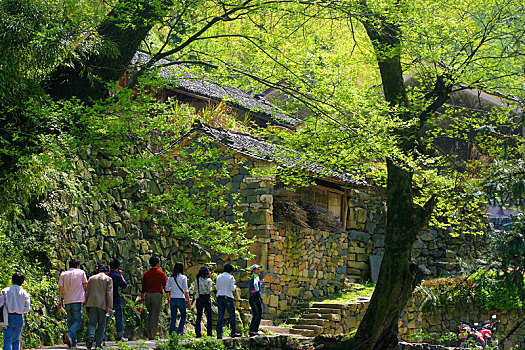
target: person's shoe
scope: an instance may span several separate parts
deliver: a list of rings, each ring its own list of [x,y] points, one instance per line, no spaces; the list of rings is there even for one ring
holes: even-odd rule
[[[117,338],[117,341],[122,342],[127,342],[128,340],[128,338],[122,337],[121,338]]]
[[[241,334],[236,332],[237,333],[232,333],[231,336],[231,338],[239,337],[243,336]]]
[[[93,336],[92,336],[88,338],[86,342],[86,348],[89,350],[91,350],[92,346],[93,346],[94,338]]]
[[[67,344],[68,348],[72,348],[73,346],[73,344],[70,336],[66,333],[65,333],[63,337],[66,344]]]

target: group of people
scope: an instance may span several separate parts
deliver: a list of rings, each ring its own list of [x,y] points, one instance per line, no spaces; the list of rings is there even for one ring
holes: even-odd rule
[[[163,296],[165,292],[170,307],[171,319],[169,333],[183,334],[187,316],[187,308],[191,308],[191,302],[189,294],[188,280],[184,273],[184,267],[182,262],[177,262],[170,277],[166,278],[165,273],[160,270],[161,260],[159,256],[152,256],[149,262],[151,267],[143,276],[142,285],[141,302],[145,303],[148,313],[146,324],[146,334],[149,339],[154,339],[157,333],[159,322]],[[234,270],[233,265],[226,263],[223,268],[223,272],[216,278],[216,291],[218,310],[218,315],[216,332],[218,340],[223,338],[223,324],[226,310],[230,316],[230,337],[240,336],[236,329],[235,304],[233,292],[237,289],[235,278],[232,274]],[[213,317],[211,305],[211,295],[213,287],[211,276],[211,269],[207,266],[202,266],[197,274],[195,283],[196,317],[195,333],[198,338],[202,337],[201,323],[204,312],[206,316],[206,330],[208,336],[212,336],[213,324]],[[253,265],[249,268],[252,273],[249,285],[249,299],[253,317],[250,326],[250,336],[257,335],[262,316],[262,281],[260,280],[261,266]],[[177,326],[177,316],[180,312],[180,319]]]
[[[120,267],[120,262],[116,259],[110,260],[109,267],[104,264],[97,265],[95,272],[88,280],[85,272],[80,268],[80,261],[72,258],[69,262],[69,269],[61,273],[59,278],[58,309],[65,309],[67,316],[67,331],[63,337],[68,347],[75,347],[77,343],[77,331],[81,328],[82,306],[84,304],[88,319],[86,345],[88,350],[95,344],[95,348],[101,348],[106,335],[108,321],[110,316],[115,316],[117,340],[124,341],[124,319],[123,306],[119,290],[128,286]],[[155,255],[149,259],[150,269],[143,274],[141,301],[145,305],[149,313],[146,322],[146,334],[149,339],[154,339],[157,334],[162,306],[163,295],[166,294],[171,313],[169,333],[184,334],[187,312],[191,305],[187,276],[184,275],[184,267],[182,262],[177,262],[170,277],[166,279],[166,274],[160,270],[161,258]],[[0,296],[0,325],[3,329],[3,350],[20,350],[20,339],[24,321],[22,315],[30,311],[30,296],[21,286],[26,278],[20,271],[12,275],[12,285],[2,290]],[[236,325],[234,292],[237,288],[235,279],[233,275],[234,267],[228,263],[223,266],[223,272],[217,277],[215,285],[218,309],[218,315],[216,333],[218,339],[222,339],[225,311],[229,312],[231,337],[239,336]],[[195,331],[197,337],[202,337],[201,323],[204,312],[206,316],[206,331],[208,336],[212,337],[213,321],[211,294],[213,289],[212,272],[208,266],[202,266],[197,274],[195,284],[195,296],[197,313]],[[260,278],[261,265],[252,265],[249,286],[249,301],[252,313],[252,319],[249,332],[250,336],[257,335],[262,316],[262,282]],[[180,319],[177,326],[177,314],[180,313]]]
[[[69,269],[61,273],[59,280],[59,297],[58,308],[66,310],[68,331],[64,334],[64,342],[71,348],[77,345],[77,332],[81,326],[82,304],[84,304],[88,315],[88,324],[86,345],[89,350],[94,344],[96,348],[101,347],[105,338],[109,316],[115,315],[117,340],[125,341],[124,335],[123,310],[119,289],[126,288],[127,284],[120,269],[120,262],[113,258],[108,267],[103,264],[98,265],[94,275],[87,279],[85,272],[79,268],[80,262],[73,258],[69,263]],[[145,332],[148,339],[155,339],[158,329],[164,294],[167,298],[171,313],[169,333],[184,334],[187,312],[191,305],[187,276],[184,275],[184,267],[182,262],[177,262],[169,279],[160,268],[162,259],[155,254],[149,260],[150,268],[143,275],[140,303],[145,305],[148,312]],[[231,264],[225,264],[222,272],[217,278],[215,284],[218,308],[218,315],[216,333],[219,340],[223,335],[223,324],[226,310],[230,316],[230,328],[232,337],[240,336],[236,329],[234,292],[237,288],[233,274],[234,269]],[[195,281],[195,295],[197,314],[195,332],[197,337],[202,337],[201,323],[204,312],[206,316],[206,331],[208,336],[212,336],[213,324],[213,317],[211,305],[211,296],[213,285],[209,266],[201,266]],[[250,336],[257,335],[262,316],[262,301],[261,297],[262,283],[260,278],[261,266],[253,265],[250,269],[252,274],[249,285],[249,299],[253,317],[250,326]],[[180,312],[180,319],[177,325],[177,317]]]
[[[94,342],[96,348],[100,348],[105,338],[108,320],[114,314],[118,341],[124,341],[124,319],[122,303],[119,292],[119,288],[126,288],[127,284],[120,269],[120,263],[116,258],[110,261],[109,267],[104,264],[97,265],[94,274],[88,280],[84,271],[80,269],[80,262],[76,259],[71,259],[69,263],[69,269],[60,274],[58,285],[59,286],[58,309],[64,308],[67,314],[67,323],[68,329],[64,336],[64,340],[68,347],[74,347],[77,343],[77,332],[81,325],[82,304],[84,304],[88,319],[86,342],[87,350],[91,349]]]

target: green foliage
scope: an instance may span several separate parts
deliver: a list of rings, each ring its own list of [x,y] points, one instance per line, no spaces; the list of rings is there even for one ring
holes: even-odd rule
[[[523,309],[525,304],[521,300],[516,287],[508,284],[501,280],[496,272],[480,269],[468,277],[460,278],[442,278],[424,281],[421,285],[416,288],[416,293],[420,294],[423,298],[422,305],[424,311],[431,313],[439,309],[461,309],[468,305],[487,310],[498,310]]]
[[[447,332],[443,334],[432,332],[426,332],[422,330],[408,336],[408,340],[412,342],[422,342],[441,345],[444,346],[457,346],[457,334],[453,332]]]
[[[375,288],[375,283],[367,283],[363,285],[356,284],[349,290],[338,291],[335,295],[331,295],[326,298],[320,300],[321,302],[326,303],[354,303],[358,301],[360,297],[371,297]]]
[[[161,350],[184,350],[188,349],[195,350],[222,350],[226,348],[223,341],[208,337],[204,337],[199,339],[189,339],[182,336],[176,334],[172,334],[167,341],[159,343],[158,347]]]

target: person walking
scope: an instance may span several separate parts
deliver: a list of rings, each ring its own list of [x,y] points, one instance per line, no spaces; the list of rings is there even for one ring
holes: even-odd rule
[[[30,296],[21,286],[26,278],[21,272],[17,272],[12,275],[12,286],[2,290],[0,296],[0,306],[7,308],[8,316],[8,323],[7,328],[3,329],[3,350],[17,350],[21,349],[20,344],[20,339],[24,323],[23,314],[30,312]]]
[[[113,280],[109,276],[109,269],[105,264],[100,264],[97,269],[98,273],[90,277],[87,284],[86,295],[86,304],[85,304],[89,319],[88,324],[86,346],[88,350],[91,349],[94,339],[96,350],[102,347],[106,323],[106,317],[111,315],[113,312]]]
[[[149,261],[151,268],[144,273],[142,284],[141,303],[145,303],[148,311],[148,316],[146,322],[146,336],[151,340],[155,339],[157,333],[162,303],[162,298],[167,282],[165,273],[160,270],[161,260],[159,256],[153,255]],[[166,292],[166,296],[169,298],[169,292]]]
[[[184,334],[184,328],[186,320],[186,307],[190,308],[191,306],[188,287],[187,278],[183,273],[183,262],[176,262],[173,273],[167,281],[166,290],[170,292],[170,297],[168,301],[171,313],[171,319],[169,332],[170,336],[174,332],[180,335]],[[177,311],[180,311],[181,317],[178,327],[176,327],[177,315]]]
[[[249,268],[252,274],[249,283],[249,303],[251,310],[252,315],[252,319],[250,324],[249,333],[250,336],[255,336],[259,334],[259,328],[262,317],[262,283],[260,279],[260,275],[262,266],[255,264]]]
[[[60,274],[58,285],[59,286],[58,305],[58,309],[64,308],[67,314],[67,322],[68,330],[64,335],[64,340],[68,347],[74,347],[77,343],[77,332],[81,325],[82,305],[85,301],[85,291],[88,281],[85,272],[79,268],[80,262],[76,259],[71,259],[69,262],[69,269]]]
[[[195,329],[196,337],[198,338],[202,337],[201,328],[201,322],[204,309],[206,316],[207,320],[206,327],[207,334],[210,338],[212,336],[213,320],[213,315],[211,305],[211,296],[212,286],[211,271],[208,266],[202,266],[199,271],[196,278],[196,306],[197,312]]]
[[[236,288],[234,275],[230,274],[235,270],[231,264],[227,263],[223,267],[224,272],[218,276],[216,282],[218,305],[217,337],[217,339],[222,339],[223,331],[223,323],[226,309],[228,311],[230,319],[230,325],[231,337],[237,337],[241,335],[236,332],[236,323],[235,306],[233,292]]]
[[[123,277],[123,273],[120,269],[120,261],[116,259],[112,259],[110,262],[110,269],[109,276],[113,281],[113,314],[115,317],[115,321],[117,334],[116,341],[128,341],[124,336],[124,321],[123,304],[119,292],[119,288],[125,289],[128,284]],[[107,328],[107,322],[110,320],[107,317],[106,324],[106,330]]]

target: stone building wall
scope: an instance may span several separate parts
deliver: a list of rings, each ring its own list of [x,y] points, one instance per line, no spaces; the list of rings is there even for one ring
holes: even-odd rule
[[[164,184],[152,172],[146,172],[134,186],[112,188],[106,199],[82,199],[77,207],[63,190],[60,199],[65,211],[60,220],[70,228],[57,234],[57,250],[51,253],[51,260],[57,274],[64,269],[70,257],[77,257],[88,272],[94,271],[95,264],[117,258],[122,261],[122,269],[130,272],[127,276],[131,284],[128,292],[138,296],[143,272],[148,268],[148,258],[154,253],[163,256],[165,270],[170,271],[176,261],[184,261],[190,279],[195,275],[200,265],[212,261],[220,265],[228,261],[245,268],[255,262],[266,268],[267,291],[264,297],[270,315],[276,316],[288,310],[299,299],[307,300],[328,295],[342,287],[344,283],[371,280],[370,256],[380,256],[384,250],[385,207],[382,193],[375,188],[345,190],[348,207],[346,215],[346,231],[339,233],[318,231],[273,221],[273,198],[275,178],[252,175],[251,169],[268,167],[269,163],[220,149],[224,154],[214,163],[202,165],[212,170],[225,165],[230,176],[218,180],[220,185],[231,192],[239,195],[239,203],[234,206],[240,210],[247,224],[246,233],[253,241],[249,249],[255,256],[250,262],[235,256],[226,256],[207,250],[191,240],[174,237],[168,228],[148,220],[143,212],[137,211],[137,204],[149,193],[162,194]],[[474,237],[452,238],[441,231],[430,230],[421,234],[414,247],[422,266],[434,276],[454,272],[459,268],[458,257],[473,256],[466,253],[475,251]],[[92,181],[105,181],[123,184],[128,171],[108,158],[93,152],[82,159],[76,159],[76,165],[81,171],[78,179],[79,187],[89,187]],[[232,207],[213,210],[208,214],[220,220],[233,221]],[[243,297],[247,296],[247,275],[239,272],[237,278],[243,290]]]
[[[346,231],[338,234],[289,225],[279,224],[270,235],[270,243],[268,249],[267,267],[264,274],[265,287],[263,291],[263,301],[268,307],[268,313],[273,316],[277,316],[295,306],[301,300],[308,300],[329,295],[342,288],[347,280],[347,274],[350,269],[354,275],[365,276],[368,270],[368,265],[364,262],[358,260],[367,260],[364,243],[349,239]]]

